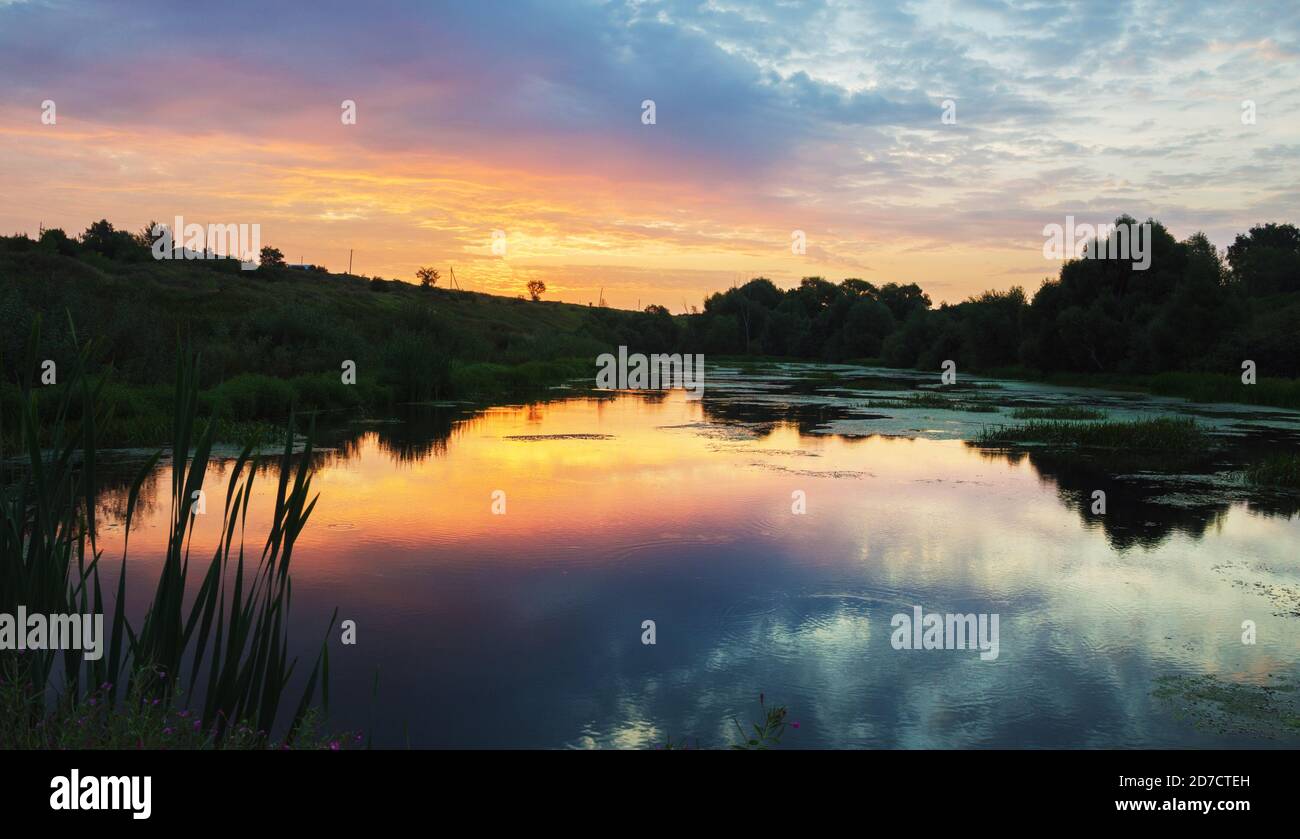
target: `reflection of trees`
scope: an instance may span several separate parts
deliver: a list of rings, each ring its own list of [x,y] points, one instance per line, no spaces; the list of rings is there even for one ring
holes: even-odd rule
[[[833,404],[821,404],[793,399],[786,401],[775,396],[769,401],[755,401],[750,397],[738,399],[733,397],[720,396],[710,397],[707,388],[701,401],[706,421],[720,424],[742,426],[759,437],[766,437],[782,425],[794,425],[802,436],[812,434],[816,428],[828,422],[853,416],[845,405]]]
[[[400,463],[414,463],[422,461],[432,456],[445,454],[448,442],[458,424],[457,419],[464,419],[464,414],[449,409],[426,405],[410,406],[402,414],[400,422],[383,423],[363,428],[362,432],[373,432],[380,450],[391,456]]]
[[[136,463],[128,467],[124,464],[101,467],[97,472],[96,519],[99,526],[125,521],[131,486],[138,476],[141,465]],[[144,477],[136,504],[135,517],[147,517],[153,514],[159,502],[158,484],[162,470],[155,468]]]
[[[1291,494],[1281,493],[1274,494],[1266,493],[1258,493],[1246,501],[1247,508],[1253,512],[1264,516],[1288,518],[1300,512],[1300,497]]]
[[[1207,529],[1220,523],[1233,502],[1229,499],[1212,499],[1202,490],[1199,496],[1188,490],[1178,504],[1158,503],[1156,498],[1180,491],[1179,487],[1167,482],[1136,478],[1116,479],[1115,474],[1131,474],[1155,465],[1143,463],[1137,455],[1125,454],[1122,463],[1111,459],[1091,457],[1072,452],[1043,450],[1022,451],[984,448],[969,444],[976,448],[985,459],[1021,463],[1026,457],[1042,480],[1055,483],[1057,496],[1066,507],[1076,512],[1085,523],[1104,532],[1111,546],[1118,550],[1125,550],[1136,545],[1148,549],[1156,548],[1175,530],[1199,539]],[[1092,492],[1105,491],[1106,514],[1093,514]],[[1210,471],[1211,464],[1194,460],[1178,465],[1186,472]]]
[[[445,454],[449,439],[483,421],[482,411],[413,404],[404,408],[395,420],[375,423],[358,423],[316,431],[311,457],[313,470],[324,469],[357,457],[367,437],[373,437],[379,449],[401,463],[415,463],[432,456]],[[142,461],[101,464],[97,477],[96,515],[101,527],[124,522],[132,484],[139,477]],[[144,477],[136,504],[136,521],[153,516],[170,504],[170,463],[164,460]],[[225,502],[225,476],[234,466],[234,457],[211,459],[205,481],[209,511],[220,514]],[[260,479],[279,480],[283,437],[267,443],[252,465]],[[526,409],[540,420],[542,406],[532,406]],[[290,460],[296,467],[303,455],[298,453]]]

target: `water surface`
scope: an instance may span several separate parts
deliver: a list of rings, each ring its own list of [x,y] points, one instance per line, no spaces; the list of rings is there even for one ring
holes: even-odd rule
[[[425,746],[650,747],[672,738],[715,747],[733,740],[733,720],[756,716],[758,695],[787,706],[800,725],[785,741],[803,747],[1184,746],[1291,743],[1231,727],[1199,727],[1153,693],[1161,676],[1202,676],[1262,686],[1297,675],[1300,517],[1286,497],[1260,499],[1232,485],[1233,458],[1296,444],[1296,413],[1238,406],[1190,406],[1171,400],[1006,382],[965,392],[1000,412],[870,407],[934,380],[858,368],[785,365],[761,370],[711,371],[702,401],[682,393],[561,393],[551,402],[483,410],[430,409],[411,421],[358,426],[343,445],[319,456],[313,485],[321,497],[294,556],[293,645],[309,659],[333,608],[358,625],[355,647],[331,634],[332,718],[339,728],[373,727],[377,744]],[[986,450],[969,443],[982,425],[1009,421],[1008,405],[1094,404],[1119,418],[1186,412],[1217,431],[1232,449],[1178,478],[1046,453]],[[972,651],[893,650],[890,618],[920,605],[927,611],[999,614],[1000,655],[988,662]],[[164,464],[150,484],[131,542],[132,605],[138,609],[165,539],[169,472]],[[199,518],[192,551],[202,557],[216,543],[228,463],[217,463],[207,476],[208,514]],[[248,544],[256,548],[274,487],[274,469],[258,480]],[[1109,493],[1106,516],[1089,511],[1094,488]],[[106,556],[120,553],[121,527],[107,530]],[[1257,644],[1242,644],[1242,621],[1256,621]],[[656,621],[656,645],[641,644],[644,620]],[[108,496],[103,516],[112,523],[122,499]],[[796,490],[806,497],[806,515],[791,512]],[[496,491],[504,492],[505,514],[492,513]]]

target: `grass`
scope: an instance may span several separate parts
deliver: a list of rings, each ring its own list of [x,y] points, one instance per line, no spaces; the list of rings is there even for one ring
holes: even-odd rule
[[[997,413],[999,409],[994,405],[984,402],[972,402],[959,400],[943,394],[926,391],[907,395],[894,399],[867,400],[863,407],[876,408],[914,408],[948,410],[984,413]]]
[[[1293,453],[1272,456],[1247,468],[1245,472],[1245,479],[1247,483],[1259,486],[1300,489],[1300,455]]]
[[[788,709],[783,705],[766,706],[764,693],[759,695],[760,715],[758,722],[751,722],[748,731],[733,717],[732,721],[739,739],[728,745],[731,750],[767,750],[778,747],[788,728],[799,729],[800,722],[787,723]],[[703,748],[697,738],[693,747],[688,740],[673,741],[669,736],[663,745],[656,747],[660,750],[699,750]]]
[[[1192,452],[1204,449],[1208,444],[1208,435],[1191,419],[1161,417],[1147,420],[1092,422],[1074,422],[1034,420],[1020,425],[988,427],[981,432],[977,442],[987,445],[1009,445],[1030,443],[1087,448],[1123,450],[1153,450],[1175,452]]]
[[[527,397],[577,376],[594,377],[596,357],[623,344],[635,352],[677,352],[677,333],[662,318],[640,312],[547,301],[539,302],[383,280],[380,284],[352,275],[270,269],[245,272],[220,260],[115,262],[83,253],[81,258],[32,248],[17,250],[0,236],[0,310],[7,328],[0,331],[0,356],[22,358],[24,338],[37,315],[47,324],[41,360],[57,362],[57,383],[34,389],[40,419],[52,422],[68,383],[65,372],[75,365],[76,343],[63,323],[70,317],[103,351],[90,369],[114,368],[100,396],[113,417],[96,430],[100,443],[131,445],[169,443],[170,411],[169,371],[176,366],[178,335],[205,360],[198,383],[200,407],[227,422],[263,421],[282,427],[290,413],[332,410],[382,411],[406,402]],[[19,394],[14,386],[0,385],[0,412],[9,430],[16,428]],[[238,442],[238,429],[218,425],[218,442]],[[355,384],[342,382],[343,363],[355,362]],[[79,418],[79,405],[72,401],[70,420]]]
[[[63,700],[46,709],[33,723],[27,716],[31,706],[39,701],[33,686],[12,682],[0,682],[0,713],[6,721],[18,721],[17,726],[0,722],[0,746],[6,749],[69,749],[266,750],[344,750],[364,747],[365,739],[362,732],[327,732],[320,708],[309,708],[303,716],[292,740],[278,739],[261,730],[250,720],[241,720],[222,729],[214,723],[205,727],[198,711],[173,700],[169,702],[142,694],[139,681],[132,694],[114,703],[110,701],[111,684],[103,684],[72,701]],[[174,697],[179,696],[180,686],[176,684]]]
[[[1069,420],[1073,421],[1092,420],[1105,420],[1106,414],[1102,411],[1085,407],[1065,406],[1053,406],[1046,408],[1019,408],[1012,411],[1012,418],[1018,419]]]
[[[984,374],[996,377],[1041,382],[1049,384],[1135,392],[1180,398],[1195,402],[1216,403],[1232,403],[1278,407],[1300,410],[1300,379],[1259,377],[1255,384],[1243,384],[1239,373],[1222,373],[1181,371],[1152,374],[1088,373],[1054,373],[1044,374],[1022,367],[987,369]]]
[[[286,693],[297,662],[287,655],[291,582],[289,568],[294,546],[312,511],[309,437],[304,455],[295,459],[291,422],[279,462],[279,478],[265,543],[256,562],[245,561],[244,530],[260,459],[247,446],[231,468],[225,496],[220,543],[209,561],[191,563],[192,506],[205,477],[217,424],[199,421],[198,358],[183,351],[176,366],[172,426],[172,479],[166,555],[142,620],[134,624],[125,614],[128,586],[126,570],[132,521],[141,486],[160,460],[161,450],[145,461],[130,488],[123,527],[123,553],[118,570],[107,572],[109,587],[117,576],[111,605],[106,599],[95,516],[98,425],[104,418],[104,381],[85,374],[91,345],[80,346],[52,423],[42,424],[33,391],[41,321],[36,319],[29,338],[20,393],[16,439],[22,443],[22,459],[0,487],[0,613],[15,614],[20,604],[31,614],[102,614],[106,628],[99,659],[90,661],[78,650],[0,650],[0,680],[21,692],[9,691],[0,729],[0,747],[33,742],[63,742],[64,735],[48,729],[82,719],[92,707],[137,718],[142,696],[170,709],[180,687],[195,700],[193,723],[220,748],[238,725],[259,732],[267,745],[272,732],[284,731],[282,742],[294,742],[319,691],[323,709],[328,705],[328,650],[324,643],[295,706],[285,717]],[[80,419],[75,425],[68,420],[76,400]]]

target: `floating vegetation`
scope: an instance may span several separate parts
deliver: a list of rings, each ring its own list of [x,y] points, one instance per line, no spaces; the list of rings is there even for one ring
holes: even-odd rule
[[[1251,582],[1240,580],[1235,580],[1234,585],[1240,588],[1254,592],[1269,599],[1275,610],[1273,614],[1279,617],[1300,617],[1300,587],[1278,583],[1269,583],[1257,581]]]
[[[985,402],[974,402],[958,400],[942,394],[929,392],[911,394],[895,399],[870,400],[862,403],[862,407],[873,408],[906,408],[915,409],[919,408],[988,413],[998,413],[998,406]]]
[[[1162,417],[1153,419],[1097,422],[1032,421],[1016,426],[1001,426],[984,428],[977,441],[986,445],[1010,445],[1028,443],[1106,449],[1140,449],[1182,452],[1192,452],[1205,449],[1208,445],[1208,435],[1191,419]]]
[[[1045,408],[1019,408],[1012,411],[1012,418],[1018,419],[1069,420],[1073,421],[1094,420],[1104,420],[1107,415],[1102,411],[1090,408],[1075,406],[1053,406]]]
[[[564,440],[607,440],[614,439],[614,435],[591,433],[573,433],[567,434],[521,435],[507,435],[503,439],[519,441],[541,441]]]
[[[851,479],[859,479],[875,476],[871,473],[854,470],[810,470],[793,468],[775,464],[760,462],[751,462],[752,467],[812,478]]]
[[[1171,706],[1175,717],[1189,721],[1196,728],[1220,734],[1271,738],[1300,736],[1300,696],[1294,683],[1277,680],[1270,684],[1251,684],[1227,681],[1213,675],[1194,676],[1165,676],[1157,679],[1157,686],[1152,695]]]

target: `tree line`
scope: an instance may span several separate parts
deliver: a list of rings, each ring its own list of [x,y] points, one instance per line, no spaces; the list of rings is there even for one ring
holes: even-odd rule
[[[711,354],[754,354],[834,361],[872,360],[889,366],[934,369],[951,358],[967,369],[1026,368],[1042,372],[1147,373],[1182,370],[1236,371],[1247,358],[1271,375],[1300,376],[1300,231],[1292,224],[1261,224],[1242,234],[1221,254],[1202,233],[1177,242],[1161,223],[1150,220],[1152,260],[1147,270],[1135,270],[1129,260],[1082,258],[1065,261],[1055,279],[1046,279],[1030,299],[1023,288],[986,292],[959,303],[936,306],[917,284],[876,284],[852,277],[837,283],[809,276],[785,291],[764,277],[707,297],[703,314],[684,318],[685,343]],[[1125,215],[1115,225],[1135,223]]]

